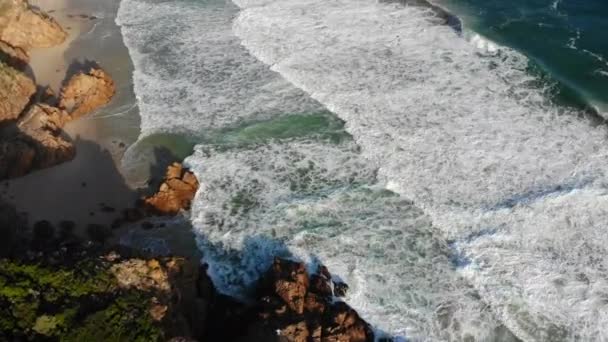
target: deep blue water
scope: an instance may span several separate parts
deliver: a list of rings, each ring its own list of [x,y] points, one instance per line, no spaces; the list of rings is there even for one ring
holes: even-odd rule
[[[605,117],[608,110],[608,1],[603,0],[445,0],[440,2],[463,19],[465,28],[479,33],[497,43],[515,48],[529,57],[532,62],[546,75],[559,82],[556,89],[560,99],[572,103],[591,105],[603,112]]]

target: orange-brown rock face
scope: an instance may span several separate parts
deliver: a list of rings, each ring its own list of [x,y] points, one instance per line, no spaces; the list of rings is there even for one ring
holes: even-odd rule
[[[0,61],[5,61],[8,65],[13,67],[19,70],[23,70],[27,65],[29,61],[29,56],[27,52],[21,48],[12,46],[6,42],[0,41]]]
[[[59,107],[67,111],[71,115],[72,119],[76,119],[97,109],[109,103],[115,93],[115,86],[113,81],[109,75],[104,71],[100,69],[92,69],[86,74],[81,72],[71,78],[67,84],[62,88],[61,93]]]
[[[318,274],[309,277],[304,264],[277,258],[260,283],[259,294],[260,310],[257,315],[253,328],[248,329],[256,336],[265,336],[274,331],[282,338],[288,341],[300,342],[317,341],[362,342],[373,341],[373,333],[369,325],[359,317],[356,311],[343,302],[334,302],[332,297],[330,276],[325,268],[321,268]]]
[[[33,170],[51,167],[74,158],[75,150],[72,144],[61,137],[61,128],[69,118],[68,114],[56,108],[45,104],[34,104],[22,116],[14,127],[8,127],[0,143],[0,178],[12,178],[22,176]]]
[[[183,168],[182,164],[174,163],[167,168],[164,181],[161,185],[158,192],[152,196],[144,199],[145,206],[156,214],[167,215],[175,215],[181,210],[188,210],[199,186],[199,183],[193,173]]]
[[[24,74],[0,62],[0,125],[1,123],[17,119],[29,102],[36,89],[34,82]]]
[[[42,48],[51,47],[60,44],[65,41],[67,34],[55,20],[43,13],[33,8],[24,0],[2,0],[0,3],[0,39],[12,46],[21,48],[25,50],[29,50],[33,48]]]

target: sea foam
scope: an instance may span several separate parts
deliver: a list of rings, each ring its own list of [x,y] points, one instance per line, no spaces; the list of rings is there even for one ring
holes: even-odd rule
[[[504,47],[487,54],[446,26],[434,24],[428,9],[360,0],[319,1],[274,1],[236,0],[242,11],[233,28],[252,53],[342,118],[367,159],[379,167],[379,176],[392,190],[412,200],[427,213],[461,257],[459,264],[462,273],[477,289],[496,315],[519,337],[526,340],[602,340],[606,323],[605,276],[607,236],[602,231],[608,220],[608,204],[603,200],[606,184],[604,165],[608,152],[605,126],[594,126],[574,110],[553,105],[541,84],[526,71],[528,63],[525,57]]]
[[[249,286],[276,254],[299,257],[312,265],[323,262],[353,288],[347,299],[375,328],[413,340],[489,340],[510,339],[502,323],[523,340],[601,340],[607,320],[605,271],[608,237],[601,231],[607,222],[603,165],[607,152],[605,127],[594,127],[575,111],[551,104],[538,80],[526,72],[528,62],[524,56],[480,38],[466,40],[447,26],[439,25],[428,8],[361,0],[236,0],[242,11],[222,1],[210,2],[123,0],[118,18],[136,68],[134,80],[142,115],[142,138],[157,133],[185,133],[200,140],[194,154],[186,160],[202,182],[192,210],[192,223],[214,280],[225,293],[245,296]],[[203,137],[221,135],[225,128],[250,125],[257,127],[284,115],[318,113],[324,106],[342,118],[355,141],[330,142],[312,136],[282,137],[240,146],[216,146]]]

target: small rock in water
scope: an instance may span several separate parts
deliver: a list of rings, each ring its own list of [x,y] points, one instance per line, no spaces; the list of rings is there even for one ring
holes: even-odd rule
[[[334,282],[334,295],[337,297],[345,297],[349,288],[347,284],[343,282]]]

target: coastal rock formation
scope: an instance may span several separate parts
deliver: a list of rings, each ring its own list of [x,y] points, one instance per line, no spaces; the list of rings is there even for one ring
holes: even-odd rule
[[[25,68],[29,61],[29,56],[26,51],[18,47],[14,47],[7,43],[0,40],[0,61],[1,61],[16,69],[21,70]]]
[[[97,68],[91,68],[87,74],[81,72],[71,78],[67,84],[62,88],[61,93],[59,107],[67,111],[71,115],[72,119],[76,119],[97,109],[109,103],[115,92],[115,86],[113,81],[109,75],[101,69]]]
[[[54,19],[32,7],[24,0],[0,0],[0,40],[15,48],[20,48],[27,51],[33,48],[42,48],[51,47],[60,44],[65,41],[67,34],[62,28]]]
[[[275,335],[271,340],[300,342],[313,341],[362,341],[373,341],[374,337],[370,326],[360,318],[356,311],[343,302],[335,301],[331,294],[330,276],[326,269],[320,269],[318,274],[309,277],[304,264],[284,259],[276,258],[270,268],[261,280],[258,289],[256,316],[248,330],[253,338],[265,340]]]
[[[0,62],[0,124],[17,119],[29,102],[36,90],[36,86],[32,80],[23,73]]]
[[[89,112],[107,103],[114,93],[114,86],[112,81],[106,73],[99,69],[92,69],[88,75],[83,74],[75,75],[63,91],[64,97],[60,100],[64,105],[68,104],[73,113],[69,114],[66,110],[55,107],[45,103],[35,103],[24,111],[36,89],[35,84],[21,73],[5,65],[0,71],[0,119],[0,123],[18,120],[10,125],[0,129],[0,179],[17,177],[25,175],[33,170],[51,167],[73,159],[75,155],[75,149],[72,143],[64,139],[61,134],[63,126],[68,122]],[[42,94],[47,97],[52,97],[51,94]]]
[[[36,104],[31,106],[14,127],[8,127],[3,130],[0,142],[0,178],[12,178],[22,176],[33,170],[54,166],[71,159],[75,156],[75,150],[73,145],[61,137],[61,128],[69,118],[68,114],[56,108],[45,104]]]
[[[186,210],[190,208],[191,203],[199,186],[199,182],[193,173],[187,170],[179,163],[174,163],[167,168],[163,183],[160,186],[159,191],[152,196],[144,199],[144,205],[146,209],[151,211],[156,214],[163,215],[175,215],[182,209]]]

